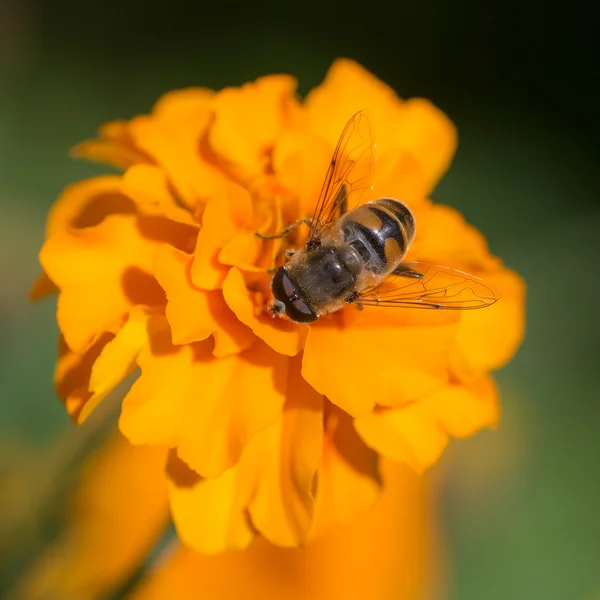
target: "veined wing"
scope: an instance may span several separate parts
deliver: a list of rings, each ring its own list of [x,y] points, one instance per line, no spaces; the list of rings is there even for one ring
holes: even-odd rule
[[[390,276],[379,284],[362,291],[356,301],[358,305],[372,306],[429,309],[464,310],[484,308],[493,304],[498,300],[497,294],[480,279],[474,276],[452,268],[415,262],[411,263],[402,263],[403,273]]]

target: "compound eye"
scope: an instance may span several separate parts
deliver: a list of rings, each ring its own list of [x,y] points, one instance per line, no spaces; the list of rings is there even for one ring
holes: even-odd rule
[[[279,267],[272,279],[271,287],[274,297],[285,309],[280,312],[285,312],[286,316],[291,320],[298,323],[309,323],[316,320],[318,316],[301,296],[298,291],[296,286],[289,276],[284,267]]]

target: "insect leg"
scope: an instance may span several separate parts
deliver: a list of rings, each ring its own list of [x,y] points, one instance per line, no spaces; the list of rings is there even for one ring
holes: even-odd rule
[[[276,239],[284,237],[299,226],[304,224],[310,226],[312,225],[312,219],[308,218],[297,222],[287,227],[282,231],[276,234],[266,235],[261,234],[257,232],[255,234],[259,239],[265,240]]]
[[[424,275],[412,269],[406,265],[401,264],[391,273],[394,275],[413,278],[417,279],[421,279]]]

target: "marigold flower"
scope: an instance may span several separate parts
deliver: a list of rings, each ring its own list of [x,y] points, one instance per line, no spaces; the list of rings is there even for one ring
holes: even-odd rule
[[[51,210],[40,260],[45,273],[33,288],[34,297],[59,289],[57,319],[63,337],[55,376],[58,392],[76,422],[81,423],[115,385],[138,366],[142,372],[123,401],[119,427],[129,442],[170,448],[167,466],[171,512],[182,541],[205,554],[247,547],[257,533],[279,546],[298,546],[334,522],[350,522],[374,502],[381,484],[380,457],[406,463],[419,472],[437,461],[450,436],[463,437],[498,421],[497,391],[489,372],[509,361],[523,335],[524,286],[520,278],[489,253],[484,238],[454,210],[426,198],[449,165],[456,146],[456,128],[426,99],[400,100],[392,90],[351,60],[339,60],[303,103],[295,96],[295,82],[290,76],[268,76],[240,87],[215,92],[199,88],[171,92],[159,100],[151,114],[104,125],[97,138],[78,145],[75,154],[117,166],[124,174],[92,178],[68,187]],[[306,327],[268,315],[270,269],[283,260],[282,240],[261,241],[254,233],[272,233],[311,214],[334,146],[349,116],[366,106],[371,112],[379,155],[373,181],[375,191],[404,200],[416,216],[417,236],[409,252],[409,259],[445,265],[482,276],[501,293],[501,301],[482,311],[353,310],[352,306]]]
[[[68,519],[60,536],[50,544],[18,581],[11,597],[32,600],[47,598],[90,600],[109,596],[133,598],[137,600],[173,598],[181,600],[201,597],[242,600],[291,598],[317,600],[330,598],[361,599],[365,598],[415,600],[431,595],[444,582],[439,562],[440,546],[431,513],[427,482],[404,466],[388,461],[381,463],[387,484],[371,512],[356,519],[350,526],[330,528],[308,547],[291,549],[276,547],[260,537],[245,552],[231,551],[214,556],[203,555],[183,546],[168,535],[159,540],[169,517],[166,486],[160,470],[168,450],[155,447],[133,446],[117,433],[86,462],[68,504]]]

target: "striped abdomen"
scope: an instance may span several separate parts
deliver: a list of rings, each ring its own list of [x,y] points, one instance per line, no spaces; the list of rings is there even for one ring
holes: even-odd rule
[[[402,260],[414,238],[415,232],[415,224],[413,215],[407,207],[400,201],[390,198],[381,198],[362,205],[346,213],[340,220],[339,225],[345,243],[355,248],[365,263],[365,269],[375,274],[384,276],[392,272]]]

